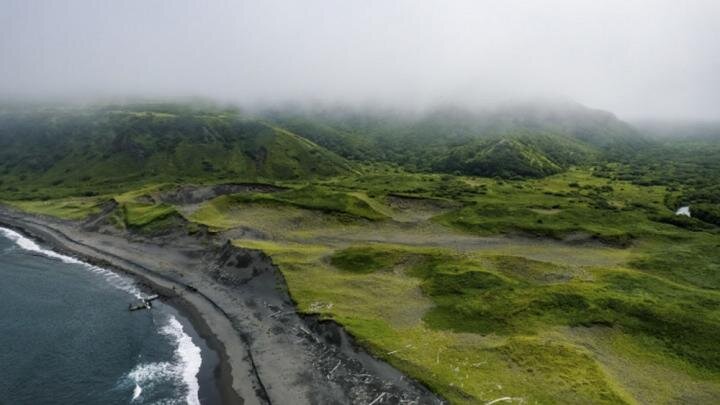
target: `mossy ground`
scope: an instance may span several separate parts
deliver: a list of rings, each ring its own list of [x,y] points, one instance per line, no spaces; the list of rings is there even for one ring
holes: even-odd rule
[[[504,396],[526,403],[705,403],[720,396],[720,248],[720,238],[715,227],[676,221],[665,201],[672,192],[658,186],[638,186],[627,182],[596,177],[588,169],[576,169],[543,179],[511,181],[429,174],[408,174],[387,168],[366,172],[364,176],[335,177],[312,183],[282,182],[289,190],[271,194],[249,193],[222,196],[195,207],[177,207],[146,198],[166,186],[152,185],[114,197],[123,211],[125,225],[143,228],[183,212],[187,219],[233,239],[237,246],[265,251],[282,270],[299,310],[339,321],[369,349],[455,403],[484,403]],[[59,201],[44,213],[58,215],[64,203]],[[27,202],[24,207],[32,210],[39,202]]]

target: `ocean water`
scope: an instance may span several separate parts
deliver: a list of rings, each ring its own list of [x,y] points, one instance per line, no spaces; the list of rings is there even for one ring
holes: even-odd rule
[[[210,350],[185,318],[171,307],[156,300],[151,311],[128,311],[128,305],[144,295],[130,278],[49,250],[11,230],[0,228],[0,404],[193,404],[218,402],[217,391],[213,389],[213,365],[217,363],[217,354]]]

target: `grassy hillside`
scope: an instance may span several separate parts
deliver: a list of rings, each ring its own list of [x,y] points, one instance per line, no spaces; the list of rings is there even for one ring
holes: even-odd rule
[[[637,146],[649,143],[631,127],[605,112],[588,109],[578,105],[568,103],[547,105],[519,105],[491,110],[474,111],[457,108],[443,108],[420,114],[399,114],[335,110],[323,111],[273,111],[266,114],[268,118],[347,158],[364,161],[370,160],[396,163],[410,170],[433,171],[511,178],[516,177],[540,177],[558,172],[572,165],[597,161],[634,150]]]
[[[41,195],[44,188],[51,188],[54,193],[73,192],[79,189],[87,193],[101,193],[123,184],[140,184],[147,181],[201,181],[208,180],[305,179],[347,173],[353,170],[345,160],[304,138],[259,120],[244,119],[236,112],[185,107],[148,105],[142,106],[93,108],[87,109],[41,109],[0,113],[0,188],[6,196]]]

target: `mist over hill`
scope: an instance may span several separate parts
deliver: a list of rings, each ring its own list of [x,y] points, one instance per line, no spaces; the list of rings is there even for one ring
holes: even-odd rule
[[[4,108],[0,116],[0,168],[5,184],[13,184],[31,176],[38,183],[59,186],[74,183],[104,185],[152,178],[170,180],[217,178],[238,180],[289,179],[335,175],[351,172],[353,165],[371,162],[393,164],[411,171],[431,171],[495,177],[540,177],[563,171],[570,166],[602,161],[648,142],[635,130],[609,113],[586,108],[577,104],[550,105],[528,104],[485,110],[445,107],[414,114],[372,111],[356,109],[312,110],[277,109],[260,112],[247,112],[205,104],[157,104],[140,103],[121,105]]]
[[[38,185],[51,185],[59,188],[83,185],[89,190],[106,188],[113,185],[154,179],[158,181],[199,181],[205,179],[257,180],[262,178],[283,179],[309,178],[347,173],[352,169],[344,159],[302,137],[263,121],[242,117],[236,111],[211,108],[199,108],[187,105],[140,104],[121,106],[46,108],[6,110],[0,114],[0,176],[11,192],[28,178]]]
[[[697,121],[678,120],[645,120],[643,121],[633,122],[633,125],[645,134],[650,137],[662,140],[677,140],[681,139],[688,140],[704,140],[720,139],[720,121],[696,120]]]
[[[472,109],[456,106],[436,108],[420,113],[409,113],[352,109],[290,109],[267,111],[265,117],[349,159],[392,162],[411,170],[451,172],[474,175],[508,177],[539,177],[561,171],[573,164],[584,164],[625,154],[649,142],[633,127],[619,120],[611,113],[590,109],[576,103],[530,103],[506,105],[490,109]]]

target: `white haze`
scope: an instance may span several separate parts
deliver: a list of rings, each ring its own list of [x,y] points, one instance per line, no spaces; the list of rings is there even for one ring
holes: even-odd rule
[[[196,96],[257,106],[284,102],[305,103],[318,102],[415,108],[442,103],[482,104],[541,97],[570,99],[615,112],[623,118],[720,119],[720,1],[714,0],[537,0],[456,1],[328,0],[187,1],[181,0],[70,1],[2,0],[0,7],[0,97],[7,99],[90,99],[120,97],[155,97]]]

